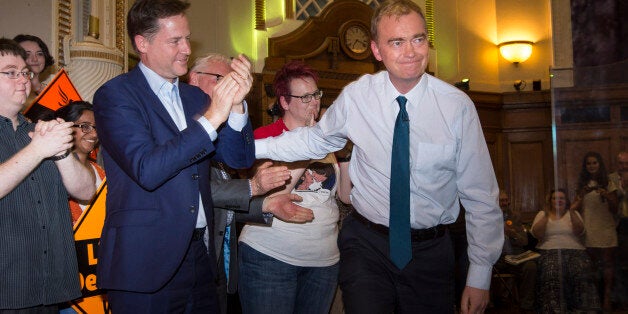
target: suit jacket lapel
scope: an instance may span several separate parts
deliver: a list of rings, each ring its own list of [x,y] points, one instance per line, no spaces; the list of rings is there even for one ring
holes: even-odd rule
[[[165,108],[161,102],[158,96],[154,93],[150,87],[146,78],[143,74],[139,67],[135,67],[129,74],[131,77],[130,83],[134,84],[141,97],[145,97],[143,101],[147,106],[147,110],[151,110],[165,122],[163,123],[169,127],[173,132],[179,132],[179,131],[174,121]],[[186,114],[187,117],[187,111]]]

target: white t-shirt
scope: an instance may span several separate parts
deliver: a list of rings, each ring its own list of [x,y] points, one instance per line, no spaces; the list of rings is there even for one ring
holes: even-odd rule
[[[331,157],[311,163],[297,182],[291,193],[297,194],[303,198],[299,205],[311,209],[314,213],[314,220],[303,224],[285,222],[275,218],[270,226],[247,224],[242,230],[239,241],[245,243],[257,251],[289,264],[304,267],[322,267],[334,265],[339,261],[339,253],[337,245],[338,226],[339,212],[335,198],[339,177],[339,168],[335,162],[335,158]]]
[[[538,249],[548,250],[553,249],[571,249],[584,250],[585,248],[578,236],[575,235],[572,230],[572,224],[570,215],[567,211],[560,219],[556,220],[549,218],[546,227],[545,235],[543,239],[537,246]],[[535,218],[532,225],[532,229],[535,229],[537,222],[545,216],[545,211],[540,211]],[[581,221],[583,219],[578,212],[575,213]]]

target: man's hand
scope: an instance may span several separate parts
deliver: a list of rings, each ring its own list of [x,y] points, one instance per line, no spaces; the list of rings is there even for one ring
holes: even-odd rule
[[[237,83],[239,88],[234,96],[233,102],[233,106],[237,108],[243,112],[241,104],[246,96],[249,92],[252,86],[253,82],[253,77],[251,73],[251,68],[252,66],[249,60],[241,53],[237,58],[232,59],[231,65],[233,77]]]
[[[295,194],[275,194],[264,199],[262,210],[264,212],[271,212],[276,217],[287,222],[302,223],[314,220],[314,215],[312,210],[307,208],[302,207],[293,203],[302,201],[301,197]]]
[[[47,158],[55,155],[59,155],[64,153],[73,146],[73,140],[72,131],[73,122],[65,122],[60,119],[59,120],[45,121],[40,121],[36,124],[33,132],[29,133],[32,139],[30,144],[41,159]]]
[[[219,128],[221,124],[227,120],[231,111],[235,96],[239,88],[238,82],[233,78],[236,76],[235,72],[230,72],[221,79],[213,88],[213,97],[207,110],[203,115],[211,124],[215,129]]]
[[[272,166],[273,162],[267,161],[257,167],[255,175],[251,179],[251,190],[252,196],[256,196],[263,195],[272,190],[281,186],[285,185],[290,178],[290,172],[286,166]]]
[[[481,289],[468,286],[465,286],[462,296],[461,301],[461,314],[469,314],[484,313],[486,307],[489,301],[489,291]]]

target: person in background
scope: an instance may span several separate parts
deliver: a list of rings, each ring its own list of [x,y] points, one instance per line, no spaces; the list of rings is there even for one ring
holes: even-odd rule
[[[91,152],[98,146],[98,137],[93,110],[93,105],[85,101],[73,101],[68,104],[56,110],[55,117],[63,119],[65,121],[73,122],[73,135],[74,139],[72,151],[83,165],[93,170],[96,178],[95,185],[97,189],[105,178],[105,172],[90,156]],[[77,222],[82,213],[91,202],[82,201],[70,198],[69,203],[72,216],[72,221],[73,225]]]
[[[502,215],[497,203],[499,190],[478,116],[473,103],[465,93],[425,72],[428,62],[429,45],[425,18],[420,8],[411,0],[384,1],[375,11],[371,21],[371,49],[375,58],[386,66],[386,70],[372,75],[367,74],[347,86],[314,126],[297,128],[278,137],[256,140],[256,157],[287,161],[316,159],[343,148],[349,138],[354,145],[349,170],[352,185],[351,198],[355,211],[343,221],[338,243],[341,256],[339,280],[346,313],[450,313],[454,307],[453,285],[454,257],[450,236],[446,236],[447,224],[454,223],[459,213],[459,200],[466,209],[466,228],[468,236],[469,269],[460,304],[462,313],[481,313],[488,304],[492,267],[499,257],[504,240]]]
[[[579,213],[571,206],[566,193],[563,189],[551,190],[547,197],[544,209],[538,212],[533,222],[531,229],[532,235],[539,240],[537,247],[541,255],[537,260],[538,268],[536,285],[537,313],[581,313],[596,312],[600,310],[599,296],[592,274],[591,262],[580,239],[585,232],[583,220]]]
[[[0,249],[0,313],[58,313],[58,303],[66,302],[81,296],[76,254],[69,210],[67,200],[69,196],[81,200],[89,200],[95,192],[93,172],[82,164],[70,150],[73,144],[72,123],[61,120],[43,121],[33,124],[20,113],[30,92],[32,74],[26,63],[26,51],[13,40],[0,38]]]
[[[339,255],[337,241],[339,213],[336,197],[339,185],[351,183],[342,179],[347,173],[341,173],[333,153],[318,160],[287,164],[293,174],[290,183],[280,193],[296,193],[304,199],[301,205],[314,210],[314,220],[301,224],[294,224],[275,219],[271,226],[245,225],[240,236],[239,266],[240,276],[240,296],[243,312],[252,314],[275,313],[287,314],[296,313],[328,313],[336,291]],[[323,92],[317,87],[318,75],[312,68],[299,61],[293,61],[286,64],[276,73],[273,86],[281,108],[281,118],[271,124],[256,129],[254,135],[256,139],[276,136],[293,129],[313,124],[318,116]]]
[[[43,82],[47,79],[44,76],[45,71],[54,64],[54,59],[50,53],[48,47],[39,37],[32,35],[21,34],[14,37],[14,40],[20,44],[24,48],[27,53],[27,57],[26,62],[30,69],[35,74],[31,80],[31,84],[32,88],[30,97],[26,104],[29,105],[44,88],[47,85]]]
[[[218,273],[217,289],[221,313],[227,313],[229,305],[228,296],[236,293],[238,273],[237,244],[236,222],[249,222],[263,224],[269,224],[272,220],[273,212],[287,221],[289,217],[283,216],[283,207],[287,208],[296,207],[285,195],[278,195],[267,199],[280,201],[283,199],[284,204],[277,202],[264,206],[265,198],[259,197],[274,189],[284,185],[291,175],[286,166],[272,166],[272,162],[267,162],[257,168],[255,175],[250,179],[237,179],[239,173],[222,162],[216,161],[211,164],[211,182],[212,198],[215,210],[214,215],[214,243]],[[231,71],[231,59],[221,54],[211,53],[196,59],[190,71],[190,84],[199,87],[213,99],[214,89],[218,82]]]
[[[501,257],[495,265],[495,269],[501,273],[510,273],[518,275],[520,308],[531,312],[534,308],[535,290],[535,286],[537,266],[535,260],[529,260],[517,265],[511,265],[504,260],[504,255],[515,255],[520,254],[526,251],[525,247],[528,245],[528,234],[521,221],[520,213],[511,209],[509,204],[511,204],[508,193],[504,190],[500,190],[499,199],[499,204],[503,214],[504,228],[504,244]]]
[[[617,189],[618,204],[617,209],[617,224],[618,248],[616,251],[616,274],[615,297],[618,304],[624,309],[628,309],[628,151],[622,151],[617,156],[617,171],[609,174],[609,180]]]
[[[608,174],[601,156],[598,152],[587,152],[584,157],[578,180],[576,198],[574,205],[583,215],[585,232],[584,244],[597,270],[602,273],[602,305],[605,310],[612,310],[612,296],[614,275],[615,253],[618,244],[615,217],[617,210],[617,188],[612,181],[609,181]]]

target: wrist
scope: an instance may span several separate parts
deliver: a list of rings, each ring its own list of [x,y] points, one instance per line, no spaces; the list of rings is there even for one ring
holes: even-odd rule
[[[52,156],[47,158],[48,160],[57,161],[64,159],[70,155],[70,151],[68,148],[62,155],[58,155]]]

